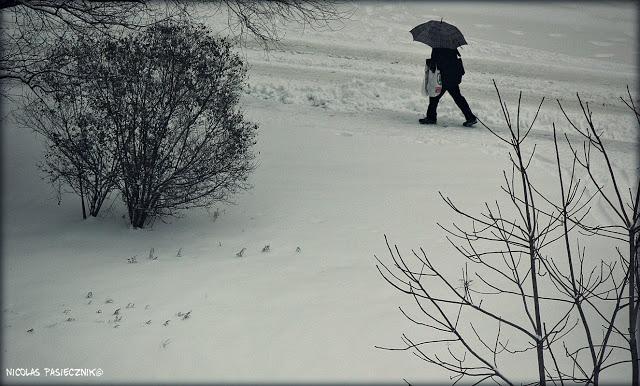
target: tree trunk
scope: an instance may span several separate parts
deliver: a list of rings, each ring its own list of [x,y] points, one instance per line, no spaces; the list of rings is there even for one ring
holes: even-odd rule
[[[635,263],[635,268],[638,275],[636,279],[636,287],[637,289],[639,284],[637,281],[640,276],[640,268],[638,262],[638,260],[640,249],[638,249],[640,244],[640,224],[636,224],[635,238],[631,238],[633,244],[630,248],[632,252],[632,256],[631,257]],[[640,334],[637,332],[640,331],[640,318],[638,314],[638,310],[640,309],[639,305],[635,312],[636,324],[635,334],[636,336],[636,344],[635,348],[636,354],[636,360],[634,361],[636,369],[635,371],[636,377],[636,383],[640,383],[640,370],[638,369],[640,366],[640,359],[638,353],[638,347],[640,347]],[[636,303],[640,303],[640,291],[636,291]]]
[[[141,208],[136,208],[132,210],[133,216],[131,219],[131,223],[134,228],[144,228],[145,223],[147,218],[147,211]]]
[[[635,243],[636,243],[634,232],[630,231],[629,236],[629,289],[629,337],[632,366],[632,386],[638,386],[640,379],[638,358],[637,325],[638,320],[637,315],[637,308],[636,279],[638,266],[636,258],[637,256]]]
[[[537,359],[539,376],[539,385],[541,386],[546,385],[546,377],[544,359],[544,344],[541,319],[540,302],[538,289],[536,264],[535,251],[535,247],[532,240],[530,240],[531,273],[534,307],[535,314],[536,332],[537,337],[536,342]]]
[[[83,220],[85,220],[87,219],[85,203],[84,196],[83,177],[81,172],[80,174],[79,172],[80,195],[81,199],[82,212]]]

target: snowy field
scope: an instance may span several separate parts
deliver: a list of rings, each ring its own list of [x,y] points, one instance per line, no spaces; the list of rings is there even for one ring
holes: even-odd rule
[[[400,346],[402,332],[419,336],[421,332],[401,315],[397,306],[409,303],[378,275],[374,255],[387,259],[384,233],[405,251],[421,246],[452,273],[459,274],[463,261],[446,241],[436,222],[449,224],[454,218],[437,193],[441,191],[471,211],[498,197],[502,170],[508,167],[507,149],[479,124],[472,128],[461,127],[464,118],[448,95],[440,102],[437,127],[417,124],[427,108],[420,89],[427,46],[411,41],[410,29],[423,21],[442,18],[460,28],[470,44],[460,49],[466,70],[461,89],[477,117],[500,132],[505,130],[492,82],[494,78],[513,110],[520,90],[523,94],[522,122],[529,123],[542,96],[547,96],[531,138],[539,147],[532,166],[546,188],[554,189],[552,123],[564,130],[567,126],[554,98],[561,98],[571,114],[577,117],[576,92],[589,102],[604,134],[623,183],[632,184],[637,171],[638,127],[618,97],[626,94],[626,85],[637,92],[637,11],[631,3],[560,3],[526,4],[357,2],[351,20],[329,32],[289,28],[280,46],[267,53],[249,44],[242,52],[249,64],[249,85],[243,104],[248,118],[260,124],[256,153],[259,166],[250,180],[255,188],[236,197],[236,204],[186,213],[183,218],[157,222],[152,229],[130,230],[118,198],[100,218],[82,221],[78,199],[65,195],[61,205],[35,166],[43,150],[37,136],[7,121],[4,125],[2,146],[3,190],[3,271],[2,348],[5,368],[102,368],[101,378],[5,378],[12,382],[216,381],[225,382],[393,382],[448,381],[448,374],[405,352],[388,352],[373,346]],[[536,372],[533,368],[510,366],[511,376],[520,380]],[[203,20],[215,27],[223,19],[201,9]],[[598,206],[592,216],[608,216]],[[148,259],[151,247],[158,259]],[[122,320],[114,321],[117,308]],[[126,262],[135,255],[137,264]],[[244,247],[244,257],[235,256]],[[268,244],[271,252],[260,252]]]

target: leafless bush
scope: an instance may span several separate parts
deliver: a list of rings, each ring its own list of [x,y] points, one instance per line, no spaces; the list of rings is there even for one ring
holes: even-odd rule
[[[108,190],[116,184],[128,209],[130,223],[135,227],[143,227],[158,217],[177,215],[180,210],[196,206],[208,206],[216,202],[227,201],[233,193],[249,187],[245,180],[253,167],[251,148],[257,126],[245,121],[237,105],[244,82],[245,66],[226,40],[213,37],[206,28],[183,19],[155,24],[141,32],[124,34],[120,37],[84,37],[62,44],[59,49],[66,54],[60,71],[78,74],[78,77],[54,77],[46,84],[54,91],[33,99],[27,121],[49,141],[48,171],[53,179],[63,178],[81,197],[88,185],[99,193],[93,207],[97,211]]]
[[[626,332],[610,326],[607,334],[615,333],[625,340],[625,350],[629,351],[632,371],[632,385],[637,386],[640,381],[638,346],[639,338],[638,331],[640,304],[640,274],[638,256],[640,233],[640,187],[639,170],[635,169],[635,185],[625,186],[616,173],[611,156],[607,149],[606,143],[602,136],[602,131],[596,128],[589,105],[577,94],[577,98],[582,114],[582,125],[568,115],[561,102],[557,100],[559,106],[571,128],[583,138],[580,148],[565,135],[567,142],[571,149],[574,160],[585,170],[597,195],[604,203],[615,222],[604,224],[590,224],[583,221],[573,222],[588,233],[623,242],[627,246],[626,250],[616,250],[627,274],[627,296],[622,299],[621,308],[627,308],[628,320]],[[621,101],[629,108],[640,127],[640,113],[627,86],[627,99],[620,97]],[[598,168],[605,168],[604,177],[598,176]]]
[[[53,71],[42,75],[40,83],[50,91],[45,94],[30,93],[26,98],[24,112],[19,117],[20,122],[43,136],[46,141],[47,148],[43,161],[38,165],[46,174],[50,182],[58,187],[60,198],[63,187],[68,187],[81,198],[83,219],[87,217],[86,202],[90,216],[97,216],[105,200],[116,186],[119,164],[114,151],[112,133],[106,130],[104,124],[105,115],[92,104],[90,86],[79,78],[61,76]],[[73,62],[67,59],[79,53],[59,47],[55,56],[65,57],[64,65],[57,66],[60,70],[79,74],[83,71],[78,61]]]
[[[587,258],[584,247],[579,244],[581,237],[590,237],[604,229],[587,225],[587,220],[594,197],[603,191],[592,194],[576,169],[581,162],[573,150],[568,175],[563,173],[563,164],[554,124],[554,139],[558,188],[556,192],[541,192],[529,170],[536,148],[526,143],[542,105],[542,100],[530,125],[521,128],[520,117],[521,94],[518,101],[515,123],[496,86],[497,93],[507,130],[501,131],[485,126],[500,141],[510,146],[510,172],[503,171],[505,200],[485,203],[483,212],[476,214],[461,208],[441,193],[443,200],[467,225],[442,226],[450,243],[465,261],[461,279],[446,274],[422,248],[406,257],[385,238],[391,261],[387,263],[378,258],[378,269],[387,282],[413,299],[419,316],[401,309],[409,320],[429,331],[430,339],[421,341],[403,335],[404,346],[389,350],[409,350],[424,361],[449,371],[454,381],[492,382],[500,384],[518,384],[524,375],[500,365],[505,357],[517,358],[536,367],[537,378],[531,384],[599,383],[604,372],[622,364],[635,361],[619,358],[630,351],[630,334],[621,329],[619,316],[631,297],[624,295],[635,270],[623,256]],[[507,313],[503,306],[509,297],[521,307]]]
[[[253,167],[251,150],[257,125],[245,121],[237,106],[243,84],[245,69],[241,59],[233,53],[229,42],[212,37],[203,26],[192,25],[184,21],[155,25],[141,36],[127,36],[116,41],[109,41],[102,45],[101,60],[92,64],[91,71],[96,74],[92,82],[98,107],[106,113],[107,120],[116,137],[116,150],[121,169],[121,192],[129,211],[129,217],[134,227],[142,227],[155,217],[175,215],[179,210],[196,206],[208,206],[216,202],[225,201],[236,191],[250,187],[245,180]]]

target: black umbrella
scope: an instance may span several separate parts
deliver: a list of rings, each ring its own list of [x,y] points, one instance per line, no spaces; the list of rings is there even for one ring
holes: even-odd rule
[[[414,27],[411,32],[414,41],[418,41],[428,45],[434,48],[444,48],[455,49],[467,43],[462,33],[457,27],[442,21],[432,20]]]

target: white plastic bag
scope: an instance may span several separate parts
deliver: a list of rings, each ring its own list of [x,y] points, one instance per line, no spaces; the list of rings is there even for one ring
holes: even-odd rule
[[[422,96],[428,97],[427,87],[428,73],[428,66],[425,70],[425,71],[422,84],[421,91]]]
[[[425,92],[427,96],[431,97],[435,97],[441,94],[442,88],[441,74],[439,69],[436,67],[435,71],[430,71],[428,67],[425,67]]]

